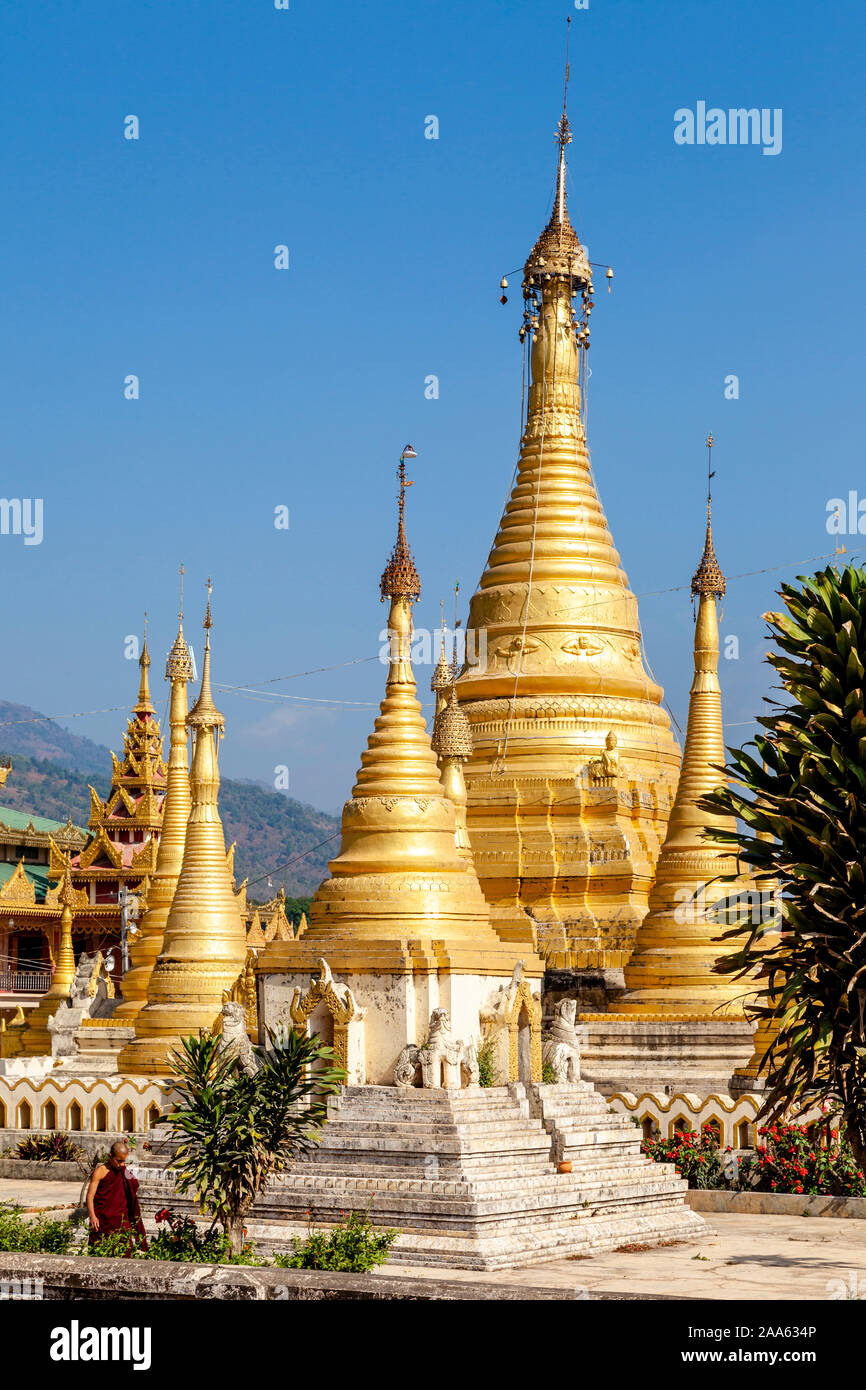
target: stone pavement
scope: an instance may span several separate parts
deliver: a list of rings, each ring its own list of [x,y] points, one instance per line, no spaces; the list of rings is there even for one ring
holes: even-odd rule
[[[641,1251],[622,1250],[579,1259],[558,1261],[523,1269],[483,1273],[448,1270],[448,1278],[562,1288],[564,1296],[579,1297],[582,1287],[591,1292],[717,1300],[823,1300],[854,1295],[866,1299],[866,1220],[764,1216],[712,1213],[707,1216],[714,1233],[698,1241]],[[401,1266],[399,1274],[442,1277],[442,1272]]]
[[[26,1209],[53,1207],[76,1207],[84,1180],[83,1176],[80,1181],[73,1182],[65,1181],[8,1179],[0,1179],[0,1203],[15,1203]]]
[[[836,1218],[710,1213],[713,1233],[698,1241],[647,1250],[624,1250],[519,1269],[486,1272],[449,1270],[446,1278],[463,1281],[560,1289],[563,1298],[580,1297],[581,1290],[647,1297],[662,1296],[692,1299],[774,1301],[866,1296],[866,1220]],[[31,1207],[76,1204],[80,1184],[0,1180],[0,1201],[16,1201]],[[443,1270],[402,1266],[389,1273],[442,1280]]]

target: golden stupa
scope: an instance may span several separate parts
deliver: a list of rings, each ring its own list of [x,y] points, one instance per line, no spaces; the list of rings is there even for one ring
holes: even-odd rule
[[[118,1068],[125,1073],[163,1075],[167,1069],[171,1052],[178,1048],[182,1036],[213,1030],[219,1021],[224,995],[234,987],[246,961],[246,934],[240,908],[233,889],[218,806],[219,779],[217,746],[224,729],[224,719],[214,703],[211,691],[210,612],[210,581],[205,626],[206,633],[200,694],[186,721],[195,738],[190,779],[191,804],[179,877],[165,925],[164,942],[148,983],[146,1004],[135,1019],[135,1039],[122,1050]]]
[[[565,183],[570,127],[564,110],[558,129],[559,159],[553,213],[524,266],[522,340],[531,342],[531,384],[516,479],[466,624],[481,660],[465,664],[457,682],[462,706],[473,727],[474,751],[467,763],[468,825],[476,867],[497,931],[508,941],[538,945],[550,966],[579,971],[624,967],[643,916],[677,778],[680,754],[662,704],[663,692],[643,663],[637,601],[621,568],[594,483],[582,411],[593,287],[593,269],[569,219]]]
[[[626,995],[615,1003],[617,1013],[664,1017],[672,1014],[742,1019],[747,985],[731,976],[714,972],[715,963],[731,948],[719,940],[726,927],[724,901],[750,891],[749,879],[721,882],[719,876],[736,875],[739,863],[727,843],[713,839],[713,829],[734,829],[734,820],[699,809],[698,801],[724,783],[725,752],[720,685],[718,676],[719,642],[717,603],[725,594],[726,582],[714,552],[711,522],[711,504],[708,499],[706,539],[701,561],[690,586],[699,603],[694,638],[694,669],[682,770],[665,840],[657,865],[648,913],[638,932],[635,950],[625,970]]]
[[[61,911],[55,967],[49,988],[35,1008],[27,1014],[23,1024],[13,1026],[0,1037],[0,1057],[50,1057],[52,1053],[52,1035],[49,1022],[59,1010],[65,1008],[72,988],[76,970],[72,938],[73,910],[81,905],[84,895],[74,887],[69,858],[67,854],[63,876],[52,894],[53,901],[61,906]]]
[[[341,848],[311,904],[308,927],[292,942],[273,942],[260,953],[257,970],[261,976],[283,975],[300,984],[325,961],[350,984],[365,1007],[375,1000],[377,1045],[368,1044],[368,1065],[372,1084],[390,1084],[397,1055],[406,1042],[423,1042],[432,1008],[449,1007],[456,1032],[468,1020],[476,1033],[480,1000],[514,971],[518,954],[491,929],[488,909],[470,858],[458,849],[456,808],[444,789],[416,690],[411,660],[412,606],[420,595],[420,582],[404,531],[405,465],[401,459],[398,537],[381,582],[381,598],[389,601],[390,660],[385,694],[350,797],[343,808]],[[530,952],[523,953],[525,977],[539,980],[544,964]]]
[[[193,674],[191,657],[183,632],[183,601],[182,590],[178,634],[167,658],[165,678],[171,682],[169,715],[170,747],[162,821],[155,870],[149,885],[146,910],[138,931],[130,946],[131,966],[122,979],[123,999],[112,1017],[119,1022],[131,1023],[145,1006],[150,978],[163,945],[166,923],[181,870],[190,808],[188,708],[187,685]],[[120,1070],[125,1065],[121,1053]]]

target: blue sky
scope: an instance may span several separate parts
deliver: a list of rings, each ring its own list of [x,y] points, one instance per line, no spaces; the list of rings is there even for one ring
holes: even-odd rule
[[[376,651],[383,618],[376,585],[394,535],[394,465],[407,439],[418,449],[407,524],[425,587],[416,622],[431,627],[458,576],[467,602],[485,562],[514,465],[520,414],[519,277],[507,308],[499,306],[499,276],[521,264],[550,211],[562,78],[564,17],[572,13],[570,200],[574,220],[594,259],[614,265],[614,294],[596,296],[588,431],[600,493],[632,586],[640,594],[687,584],[702,549],[705,433],[715,433],[717,551],[727,574],[784,567],[730,583],[721,630],[739,637],[740,655],[721,670],[731,740],[743,738],[768,686],[761,615],[801,562],[834,548],[825,528],[827,499],[865,488],[861,439],[864,185],[862,80],[866,27],[862,4],[730,0],[729,4],[594,0],[580,12],[561,0],[329,3],[295,0],[282,12],[270,0],[109,3],[7,0],[0,23],[0,150],[4,195],[0,360],[5,496],[44,498],[44,542],[1,535],[3,696],[58,715],[131,703],[137,674],[122,653],[148,608],[156,674],[174,633],[177,564],[187,565],[187,629],[197,637],[207,573],[214,575],[214,663],[217,680],[238,685],[362,658]],[[291,794],[331,810],[347,795],[382,690],[383,670],[375,661],[267,687],[309,702],[225,694],[224,771],[270,781],[276,765],[288,766]],[[682,724],[691,672],[691,606],[685,591],[646,596],[640,607],[648,655]],[[707,105],[783,109],[783,148],[678,146],[673,139],[675,109]],[[73,731],[118,746],[122,712],[64,720]],[[276,244],[289,245],[290,269],[273,268]],[[124,377],[140,377],[140,399],[124,399]],[[122,138],[127,115],[140,118],[139,140]],[[724,399],[726,375],[739,376],[739,400]],[[427,375],[440,377],[439,400],[424,399]],[[277,505],[290,509],[288,532],[273,527]],[[439,117],[439,140],[423,138],[427,115]]]

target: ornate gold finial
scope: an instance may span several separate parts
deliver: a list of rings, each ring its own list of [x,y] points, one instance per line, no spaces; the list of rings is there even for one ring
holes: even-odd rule
[[[147,640],[147,627],[148,615],[146,610],[144,616],[144,633],[142,647],[139,659],[140,677],[138,700],[132,712],[138,715],[151,714],[155,712],[150,696],[149,687],[149,670],[151,663]]]
[[[434,752],[441,758],[467,758],[473,753],[474,745],[470,722],[460,706],[455,686],[452,685],[448,702],[436,721],[431,741]]]
[[[191,728],[208,727],[224,730],[225,724],[224,717],[215,705],[212,697],[210,675],[210,630],[213,624],[211,610],[212,581],[208,577],[207,586],[208,595],[206,613],[203,623],[206,635],[202,666],[202,676],[199,696],[186,721]]]
[[[572,296],[582,289],[589,291],[593,278],[587,255],[570,221],[567,205],[566,182],[567,166],[565,152],[572,139],[571,127],[567,116],[567,92],[570,70],[569,57],[570,21],[568,16],[565,76],[562,114],[557,125],[556,138],[559,145],[556,190],[553,209],[547,225],[532,250],[524,268],[525,281],[531,289],[539,290],[543,282],[555,277],[568,278]]]
[[[179,626],[177,635],[166,659],[165,678],[172,681],[176,680],[189,681],[193,675],[193,666],[189,647],[185,640],[183,632],[183,587],[184,567],[182,563],[179,568],[180,580],[180,605],[178,613]]]
[[[398,473],[400,488],[398,503],[398,528],[397,539],[387,566],[381,577],[380,585],[381,599],[404,597],[411,603],[420,598],[421,584],[405,534],[404,523],[405,490],[414,483],[405,476],[405,458],[415,459],[417,455],[411,444],[407,444],[401,455]]]
[[[715,554],[713,542],[711,520],[711,480],[716,475],[711,466],[711,452],[714,445],[714,436],[710,433],[705,441],[708,453],[708,462],[707,529],[704,549],[701,561],[691,581],[691,592],[693,596],[704,594],[722,598],[726,591],[726,581]]]
[[[446,628],[444,614],[444,600],[440,600],[441,618],[441,625],[440,642],[441,646],[440,655],[431,678],[431,692],[438,693],[447,690],[453,683],[456,672],[455,663],[446,657]]]

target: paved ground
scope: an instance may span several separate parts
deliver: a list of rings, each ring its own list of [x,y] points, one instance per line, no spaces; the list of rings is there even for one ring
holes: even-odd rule
[[[77,1205],[84,1180],[83,1175],[81,1181],[72,1182],[10,1179],[0,1179],[0,1203],[15,1203],[26,1209],[64,1206],[73,1207]]]
[[[701,1241],[649,1250],[624,1251],[494,1273],[450,1271],[448,1277],[563,1288],[579,1298],[581,1290],[724,1300],[794,1300],[857,1296],[866,1299],[866,1220],[725,1214],[712,1214],[712,1233]],[[412,1269],[417,1276],[442,1277],[436,1270]],[[392,1272],[410,1272],[403,1267],[392,1266]]]
[[[582,1290],[727,1300],[742,1299],[761,1301],[866,1297],[866,1221],[856,1219],[771,1216],[727,1213],[710,1215],[711,1232],[701,1241],[649,1250],[624,1251],[494,1273],[449,1271],[448,1277],[461,1280],[556,1287],[567,1296],[579,1297]],[[80,1183],[0,1180],[0,1202],[15,1201],[26,1207],[72,1206],[78,1202]],[[391,1265],[386,1272],[442,1279],[442,1270]]]

